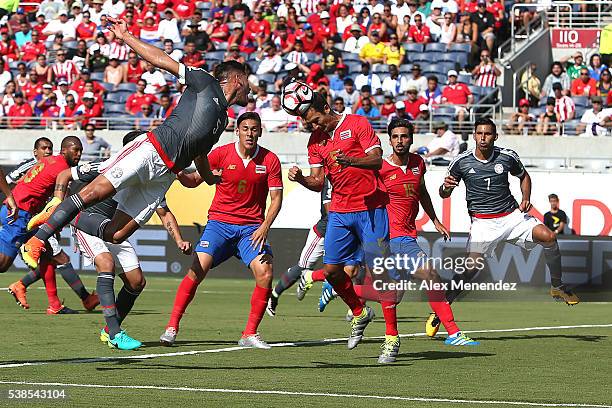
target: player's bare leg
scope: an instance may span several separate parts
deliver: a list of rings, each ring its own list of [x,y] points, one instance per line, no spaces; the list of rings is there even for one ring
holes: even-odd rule
[[[575,305],[579,303],[579,298],[562,283],[561,256],[555,233],[543,224],[539,224],[533,228],[532,233],[533,240],[543,246],[546,263],[550,272],[551,284],[550,294],[553,298],[564,301],[568,305]]]
[[[271,290],[273,275],[272,257],[267,254],[261,254],[250,263],[250,268],[253,273],[256,282],[251,299],[251,308],[246,326],[238,343],[241,346],[263,349],[269,349],[271,348],[260,336],[257,329],[264,315],[268,300],[271,294]]]
[[[213,265],[213,257],[209,254],[201,252],[196,252],[193,258],[193,262],[191,267],[181,282],[177,290],[173,307],[169,321],[164,332],[160,338],[160,342],[167,346],[173,345],[179,330],[180,321],[187,307],[193,299],[196,293],[198,285],[202,282]]]

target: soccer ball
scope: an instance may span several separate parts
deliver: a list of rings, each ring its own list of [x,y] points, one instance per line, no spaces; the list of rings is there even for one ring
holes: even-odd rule
[[[313,90],[306,84],[302,82],[295,81],[288,84],[282,89],[281,103],[284,110],[288,113],[294,116],[300,116],[305,113],[312,103],[314,96]]]

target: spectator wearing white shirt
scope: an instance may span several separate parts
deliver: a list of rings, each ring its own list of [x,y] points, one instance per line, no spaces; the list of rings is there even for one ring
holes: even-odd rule
[[[359,90],[366,85],[370,86],[374,94],[378,93],[382,88],[382,84],[380,78],[377,74],[370,72],[370,65],[364,61],[361,65],[361,74],[357,75],[354,81],[355,88]]]
[[[448,125],[443,121],[436,121],[433,125],[436,137],[423,148],[423,147],[416,149],[417,152],[428,158],[432,158],[441,157],[447,159],[452,159],[459,154],[460,146],[459,137],[448,129]]]
[[[106,0],[106,1],[103,5],[103,10],[110,16],[115,18],[122,14],[125,10],[125,5],[123,1],[117,0]]]
[[[183,53],[182,51],[178,49],[174,49],[174,44],[172,40],[168,39],[167,39],[163,41],[164,47],[164,52],[171,57],[174,61],[179,62],[183,57]]]
[[[439,7],[434,8],[436,9],[432,9],[432,13],[427,17],[425,21],[425,25],[429,28],[431,36],[434,41],[439,41],[442,33],[442,26],[444,23],[444,17],[441,12],[441,8]]]
[[[576,132],[578,134],[592,134],[592,128],[591,130],[593,124],[599,124],[606,118],[612,115],[612,108],[602,109],[603,105],[603,101],[601,96],[592,96],[591,99],[592,108],[585,111],[580,120],[581,123],[577,125]]]
[[[274,132],[287,131],[289,123],[297,122],[297,117],[290,115],[281,108],[281,100],[279,96],[276,95],[271,98],[270,107],[264,108],[260,110],[260,115],[263,127],[269,132]]]
[[[297,39],[294,44],[294,50],[288,53],[286,57],[289,63],[293,63],[297,65],[306,65],[309,61],[307,54],[303,50],[303,42],[299,39]]]
[[[382,85],[382,89],[383,93],[387,94],[391,94],[396,97],[405,93],[408,88],[408,82],[407,78],[399,73],[398,68],[394,65],[389,65],[389,71],[390,75],[383,80]]]
[[[454,0],[433,0],[431,4],[431,9],[437,8],[441,8],[443,13],[450,12],[453,16],[453,21],[455,21],[455,18],[459,10],[458,3]]]
[[[404,16],[413,14],[412,13],[408,3],[404,0],[397,0],[396,4],[392,4],[391,9],[391,14],[397,16],[397,17],[399,21],[403,21]],[[417,0],[408,0],[411,2],[415,4]]]
[[[336,97],[333,102],[333,108],[334,112],[335,112],[342,115],[343,114],[350,114],[353,112],[352,111],[349,107],[345,105],[344,100],[342,97]]]
[[[344,105],[351,109],[353,105],[355,105],[359,100],[360,93],[356,89],[353,80],[349,77],[344,80],[344,89],[336,93],[335,96],[337,98],[339,97],[343,99]]]
[[[12,80],[12,75],[10,70],[5,70],[5,62],[4,60],[0,58],[0,94],[3,94],[7,83]]]
[[[74,2],[71,7],[72,18],[68,19],[73,25],[75,28],[75,30],[82,21],[83,17],[82,10],[82,4],[79,2]]]
[[[155,66],[147,62],[146,67],[147,71],[142,74],[141,77],[147,84],[144,91],[145,94],[157,94],[168,91],[167,83],[162,72],[156,69]]]
[[[421,21],[425,21],[426,17],[422,12],[418,11],[418,1],[416,0],[409,0],[408,3],[409,12],[406,15],[410,17],[410,25],[415,25],[415,21],[414,19],[417,15],[421,17]],[[403,18],[401,20],[397,19],[400,21],[404,21]]]
[[[103,6],[104,2],[103,0],[93,0],[92,3],[92,7],[90,7],[86,10],[90,13],[90,21],[94,22],[97,26],[101,24],[101,18],[102,14],[107,14],[107,12],[103,10]]]
[[[40,3],[37,14],[43,14],[46,21],[57,19],[59,11],[65,8],[65,3],[61,0],[45,0]]]
[[[48,39],[49,41],[53,41],[56,34],[61,33],[63,36],[63,41],[70,41],[75,40],[76,36],[76,31],[75,27],[72,22],[68,21],[68,12],[64,9],[59,11],[59,15],[58,19],[50,21],[48,25],[43,29],[43,34],[49,36]]]
[[[66,106],[66,98],[70,93],[74,98],[75,102],[78,102],[78,95],[76,91],[69,89],[69,83],[65,79],[61,79],[58,84],[58,88],[54,92],[57,98],[57,102],[56,103],[58,107],[62,108]]]
[[[413,64],[411,70],[411,76],[408,80],[407,86],[410,87],[412,86],[417,88],[417,93],[420,94],[424,92],[427,88],[427,84],[428,82],[426,77],[421,74],[421,68],[419,64]]]
[[[371,15],[378,13],[382,15],[384,11],[384,5],[376,0],[369,0],[367,7],[369,10]]]
[[[353,24],[350,29],[351,35],[345,42],[344,50],[355,54],[359,54],[362,47],[366,44],[370,42],[369,38],[363,34],[362,28],[357,24]]]
[[[172,40],[175,43],[180,43],[181,39],[178,27],[178,21],[172,9],[166,9],[164,15],[164,19],[160,21],[158,28],[158,35],[162,41],[168,39]]]
[[[277,54],[277,51],[275,46],[271,44],[266,44],[262,53],[261,51],[257,57],[257,61],[261,61],[257,69],[256,73],[257,75],[273,73],[278,73],[282,68],[283,62],[281,56]]]

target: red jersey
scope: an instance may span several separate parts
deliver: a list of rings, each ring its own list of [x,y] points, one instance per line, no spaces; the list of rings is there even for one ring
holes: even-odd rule
[[[85,126],[90,123],[90,120],[93,125],[95,125],[95,120],[91,120],[93,118],[98,118],[102,116],[103,107],[99,104],[95,104],[90,108],[88,108],[84,105],[79,106],[74,113],[75,116],[84,116],[84,118],[81,122],[81,126]]]
[[[340,149],[347,156],[365,158],[368,152],[381,146],[379,138],[366,118],[358,115],[349,114],[343,116],[331,136],[323,131],[317,130],[312,133],[308,144],[308,156],[310,167],[324,167],[324,170],[332,185],[333,191],[330,211],[345,213],[357,212],[384,207],[389,200],[382,184],[377,171],[352,167],[342,168],[336,161],[336,155]]]
[[[47,51],[45,44],[42,42],[35,43],[30,41],[23,45],[22,50],[24,54],[21,61],[35,61],[39,54],[45,55]]]
[[[407,236],[416,238],[417,234],[415,220],[419,212],[420,194],[420,186],[426,170],[424,160],[417,154],[409,153],[409,160],[407,166],[398,166],[386,158],[383,161],[382,169],[380,171],[380,176],[389,196],[389,202],[387,209],[389,220],[390,234],[390,238],[402,237]]]
[[[79,95],[79,98],[82,98],[82,96],[85,92],[85,81],[81,79],[75,80],[71,88],[73,90]],[[92,80],[94,91],[94,92],[98,97],[102,96],[105,89],[104,88],[99,82],[95,81]]]
[[[184,20],[187,19],[193,15],[196,7],[195,2],[190,2],[182,1],[182,2],[175,4],[173,8],[175,12],[180,18]]]
[[[83,22],[79,24],[76,28],[77,37],[81,39],[88,40],[93,39],[96,35],[96,30],[97,26],[93,21],[92,23],[91,21],[87,24]]]
[[[270,36],[271,28],[270,24],[267,20],[263,19],[260,21],[253,19],[247,23],[245,27],[245,35],[249,36],[250,32],[254,34],[254,37],[258,37],[263,38]]]
[[[44,158],[31,168],[22,179],[17,184],[12,192],[15,200],[19,208],[32,214],[38,213],[44,206],[53,193],[54,188],[57,176],[64,170],[69,168],[67,161],[61,154],[56,156],[49,156]]]
[[[199,51],[195,51],[192,53],[185,53],[181,61],[185,66],[188,66],[199,67],[205,64],[205,60],[203,59],[202,55]]]
[[[150,105],[158,101],[157,100],[156,96],[151,94],[145,94],[139,95],[135,93],[129,96],[126,102],[126,107],[127,111],[133,114],[140,112],[143,104],[147,104]]]
[[[264,214],[269,190],[279,190],[283,188],[280,159],[273,153],[259,145],[254,155],[248,162],[239,155],[237,143],[230,143],[214,149],[208,156],[211,169],[223,170],[222,182],[216,185],[216,191],[209,210],[208,219],[232,224],[243,225],[261,224],[264,220]]]
[[[597,84],[594,78],[590,78],[586,84],[579,78],[572,81],[571,88],[571,96],[592,96],[597,94]]]
[[[42,93],[42,89],[43,83],[39,82],[35,83],[28,81],[25,85],[21,87],[21,90],[24,95],[24,96],[27,101],[32,101],[36,95]]]
[[[8,109],[7,116],[12,117],[20,117],[25,118],[34,116],[31,106],[27,103],[24,103],[21,105],[14,104]],[[9,127],[14,128],[20,128],[24,126],[30,119],[20,119],[10,118],[9,121]]]
[[[301,39],[303,43],[303,52],[321,54],[323,50],[322,45],[321,39],[316,35],[311,38],[305,35]]]
[[[405,112],[409,114],[414,121],[420,113],[420,106],[424,104],[427,105],[427,100],[421,97],[419,97],[413,102],[412,102],[408,100],[404,100],[405,108]]]
[[[468,96],[472,94],[467,84],[457,83],[453,85],[448,85],[443,89],[442,94],[443,102],[450,104],[467,104],[468,100]]]
[[[0,40],[0,55],[6,56],[7,57],[9,61],[17,60],[18,58],[18,48],[16,43],[14,40],[10,40],[6,43]]]
[[[409,41],[412,41],[416,43],[428,43],[431,37],[430,30],[428,26],[423,25],[420,29],[415,25],[409,27],[408,33],[408,37]]]
[[[141,75],[145,72],[140,61],[139,60],[135,67],[133,66],[129,63],[127,65],[127,76],[128,82],[133,83],[137,83],[140,79]]]

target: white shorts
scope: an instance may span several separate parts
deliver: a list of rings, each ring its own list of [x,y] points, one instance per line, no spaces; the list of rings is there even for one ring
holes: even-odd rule
[[[487,256],[492,255],[498,244],[504,242],[508,242],[519,246],[530,251],[536,244],[533,239],[532,232],[533,228],[541,223],[538,219],[528,214],[522,213],[517,209],[513,212],[503,217],[486,219],[472,217],[472,221],[468,245],[468,249],[470,253],[478,253]]]
[[[120,244],[114,244],[106,242],[99,238],[80,231],[73,228],[73,232],[75,236],[78,247],[83,257],[85,267],[94,264],[95,258],[99,255],[105,253],[110,253],[119,264],[121,265],[123,272],[128,272],[140,267],[138,256],[132,246],[127,240]]]
[[[99,170],[111,183],[118,193],[113,197],[118,203],[117,209],[129,215],[140,225],[146,224],[161,202],[176,177],[167,167],[145,133],[125,146],[118,152],[100,165]]]
[[[306,242],[299,259],[298,265],[302,268],[311,269],[316,263],[324,254],[324,238],[317,235],[313,228],[311,228],[308,235]]]

